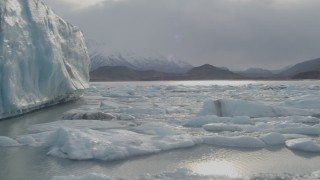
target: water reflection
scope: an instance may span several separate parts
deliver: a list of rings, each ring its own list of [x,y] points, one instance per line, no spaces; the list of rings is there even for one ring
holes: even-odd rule
[[[239,173],[237,168],[233,163],[223,160],[221,161],[210,161],[195,163],[191,165],[190,169],[196,173],[201,175],[212,176],[212,175],[217,176],[225,176],[234,178],[239,177]]]

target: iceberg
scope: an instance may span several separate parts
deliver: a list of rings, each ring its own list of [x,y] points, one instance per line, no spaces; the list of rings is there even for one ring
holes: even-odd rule
[[[0,3],[0,119],[6,118],[18,115],[51,105],[79,98],[82,94],[83,90],[88,87],[90,63],[82,32],[76,27],[68,23],[59,17],[40,0],[2,0]]]

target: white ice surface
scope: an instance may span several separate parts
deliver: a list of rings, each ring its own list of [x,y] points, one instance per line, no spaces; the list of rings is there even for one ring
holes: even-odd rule
[[[297,139],[304,138],[310,139],[305,144],[313,144],[313,151],[317,145],[317,139],[320,134],[319,116],[312,110],[296,107],[287,106],[284,102],[289,99],[303,96],[303,94],[315,94],[320,88],[299,85],[281,86],[248,85],[244,86],[215,85],[211,86],[207,85],[192,86],[180,85],[141,85],[134,83],[115,83],[111,85],[107,83],[94,83],[84,96],[88,104],[65,113],[64,118],[73,120],[62,120],[49,123],[33,125],[27,129],[29,134],[17,138],[19,143],[33,146],[45,145],[48,150],[48,154],[53,156],[78,160],[84,160],[95,159],[109,161],[156,153],[179,148],[185,148],[203,144],[222,147],[263,148],[279,145],[284,148],[307,151],[299,147]],[[108,113],[116,117],[107,121],[101,120],[75,120],[76,118],[65,118],[69,116],[93,113],[98,112]],[[221,99],[218,104],[214,99]],[[215,109],[220,106],[219,112]],[[311,142],[310,138],[316,139]]]
[[[83,89],[88,88],[90,61],[87,52],[83,35],[78,28],[71,25],[59,17],[40,0],[10,0],[6,1],[2,0],[0,4],[0,73],[0,119],[25,113],[37,109],[62,102],[75,99],[82,95]]]

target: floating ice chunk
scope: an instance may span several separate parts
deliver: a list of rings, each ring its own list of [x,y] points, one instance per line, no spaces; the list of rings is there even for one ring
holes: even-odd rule
[[[126,124],[113,121],[109,121],[89,120],[71,120],[73,121],[67,120],[59,120],[61,121],[57,121],[49,123],[37,124],[33,125],[28,128],[28,131],[32,133],[46,132],[51,131],[55,131],[61,127],[73,128],[78,129],[98,129],[103,130],[107,129],[124,128],[128,126],[130,126],[130,124]]]
[[[289,100],[285,101],[285,104],[289,106],[300,108],[311,109],[319,109],[320,107],[320,95],[305,95],[305,96],[290,98]]]
[[[177,86],[168,86],[164,89],[168,91],[174,90],[178,88]]]
[[[234,116],[231,121],[231,123],[236,124],[253,124],[253,123],[250,117],[246,116]]]
[[[311,178],[314,179],[320,179],[320,170],[318,171],[312,172],[311,174]]]
[[[17,146],[22,145],[20,144],[15,140],[11,138],[3,136],[0,136],[0,147],[4,147]]]
[[[164,109],[158,108],[149,108],[145,107],[147,108],[139,107],[133,107],[131,108],[121,109],[121,111],[119,112],[123,113],[136,115],[137,114],[145,114],[149,115],[164,114],[166,113]]]
[[[194,172],[188,169],[184,168],[181,168],[177,169],[173,172],[164,172],[157,174],[144,174],[136,177],[124,178],[120,178],[118,177],[114,178],[110,178],[102,174],[91,173],[87,175],[81,176],[73,176],[75,175],[67,176],[56,176],[51,180],[122,180],[126,179],[137,180],[195,180],[193,179],[200,180],[236,180],[233,178],[231,178],[223,176],[211,176],[201,175]]]
[[[85,110],[79,110],[76,109],[69,111],[63,114],[63,115],[62,119],[69,120],[79,119],[92,120],[110,120],[115,118],[114,116],[108,113],[103,112],[99,111]]]
[[[36,143],[36,141],[32,136],[28,135],[24,135],[26,136],[21,136],[16,139],[20,144],[25,145],[35,145]]]
[[[125,120],[125,121],[129,120],[133,120],[136,118],[134,116],[126,114],[120,114],[119,116],[118,114],[118,119],[121,120]]]
[[[130,89],[127,91],[128,95],[135,95],[135,90],[134,89]]]
[[[154,122],[150,122],[148,123],[144,123],[139,126],[135,127],[131,129],[132,131],[137,132],[143,134],[155,135],[162,136],[176,135],[177,134],[180,132],[178,128],[171,126],[166,123]]]
[[[223,131],[241,131],[242,129],[241,127],[234,125],[227,124],[221,123],[213,123],[211,124],[207,124],[203,126],[204,129],[208,131],[218,132]]]
[[[295,134],[283,134],[283,135],[287,140],[294,139],[303,138],[307,138],[308,136],[307,135]]]
[[[188,120],[185,124],[185,126],[194,127],[201,127],[206,124],[214,123],[218,123],[217,120],[217,116],[215,115],[209,115],[211,116],[206,116],[194,117]]]
[[[287,117],[291,120],[293,121],[291,122],[300,123],[311,123],[309,124],[314,123],[320,123],[320,119],[316,118],[317,117],[307,116],[290,116],[292,117]]]
[[[130,176],[130,179],[135,180],[238,180],[243,178],[233,178],[224,176],[212,175],[204,175],[198,174],[188,169],[184,168],[179,168],[172,172],[162,172],[158,174],[145,174],[135,177]],[[262,174],[254,175],[244,179],[261,180],[298,180],[302,179],[311,180],[315,180],[320,178],[320,171],[316,171],[309,174],[291,174],[287,173],[281,174]],[[123,180],[125,179],[117,177],[115,178],[110,178],[102,174],[91,173],[83,176],[73,176],[75,175],[67,176],[56,176],[51,180]]]
[[[82,176],[76,176],[72,175],[68,176],[56,176],[51,179],[53,180],[112,180],[115,178],[110,178],[106,176],[101,174],[91,173],[90,174]]]
[[[286,146],[291,149],[295,150],[299,150],[303,151],[312,152],[320,153],[320,146],[319,142],[315,142],[317,141],[311,138],[300,138],[298,139],[294,139],[286,141]]]
[[[16,140],[23,145],[35,146],[39,146],[43,145],[46,141],[47,137],[53,133],[50,131],[46,131],[48,132],[44,132],[38,133],[25,135],[18,137]]]
[[[320,135],[320,129],[316,127],[290,127],[288,128],[283,128],[278,130],[278,132],[282,133],[283,134],[295,134],[312,135]]]
[[[103,109],[117,109],[119,107],[116,103],[108,101],[102,101],[100,104],[100,108]]]
[[[86,129],[87,130],[79,130],[67,128],[60,128],[47,137],[46,143],[50,150],[47,154],[59,157],[80,160],[98,159],[108,161],[113,160],[117,160],[140,155],[144,155],[177,148],[191,147],[202,142],[201,138],[197,138],[189,136],[178,135],[161,137],[141,134],[126,130],[116,130],[98,131]]]
[[[219,117],[215,115],[208,115],[206,116],[202,116],[194,117],[188,120],[185,124],[185,126],[196,127],[201,127],[206,124],[215,123],[225,123],[242,124],[253,124],[250,118],[248,117],[243,116],[237,117]]]
[[[189,112],[187,110],[179,107],[172,107],[170,108],[166,108],[166,110],[165,110],[167,114],[183,113]]]
[[[311,115],[312,113],[307,111],[298,109],[277,107],[265,105],[253,102],[241,100],[209,100],[205,101],[202,109],[199,114],[200,116],[209,115],[216,115],[222,117],[242,116],[257,117],[276,117],[294,115]]]
[[[260,138],[266,145],[271,146],[284,144],[286,140],[284,136],[281,134],[274,132],[266,134],[265,134],[260,137]]]
[[[208,136],[203,138],[205,143],[208,144],[221,146],[234,147],[253,148],[261,148],[266,147],[266,144],[261,140],[259,138],[247,136],[228,137],[220,136],[211,136],[213,137]]]

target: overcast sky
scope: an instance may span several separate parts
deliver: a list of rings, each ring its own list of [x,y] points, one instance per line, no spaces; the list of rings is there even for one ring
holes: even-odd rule
[[[105,53],[126,52],[134,53],[138,55],[162,55],[170,58],[182,60],[195,66],[207,63],[217,66],[228,67],[232,69],[245,69],[249,67],[259,67],[277,69],[299,62],[320,57],[320,0],[44,0],[56,13],[69,22],[79,27],[84,33],[87,39],[92,39],[104,44]]]

